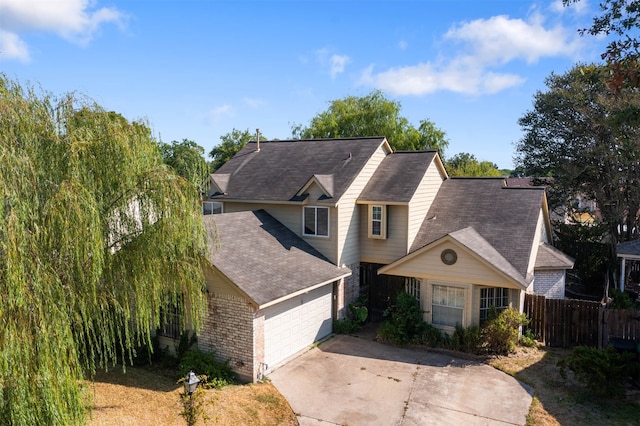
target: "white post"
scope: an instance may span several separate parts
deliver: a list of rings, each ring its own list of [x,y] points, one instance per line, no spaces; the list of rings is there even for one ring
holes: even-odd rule
[[[625,276],[626,258],[624,257],[622,257],[621,271],[620,274],[620,291],[624,291],[625,285]]]

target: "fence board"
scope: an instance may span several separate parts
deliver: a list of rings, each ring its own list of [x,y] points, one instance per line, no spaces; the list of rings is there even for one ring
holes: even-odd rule
[[[548,346],[568,348],[577,345],[594,346],[601,346],[602,342],[600,337],[602,334],[601,327],[603,315],[603,307],[599,302],[571,299],[546,299],[542,296],[527,295],[525,297],[525,312],[530,320],[528,327]],[[611,321],[618,325],[618,317],[612,317]],[[627,327],[623,333],[629,334],[631,330]],[[636,321],[639,323],[636,328],[640,328],[640,321]]]

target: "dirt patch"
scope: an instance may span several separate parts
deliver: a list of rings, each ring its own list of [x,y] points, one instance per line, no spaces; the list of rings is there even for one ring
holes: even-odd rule
[[[118,368],[105,373],[98,373],[94,382],[87,383],[87,388],[92,400],[93,411],[89,424],[95,426],[147,425],[162,426],[186,424],[180,413],[182,409],[179,395],[182,389],[173,379],[155,371],[150,371],[144,368],[127,368],[125,373]],[[199,424],[234,425],[244,424],[261,425],[298,425],[297,418],[282,395],[269,383],[229,386],[220,390],[210,389],[204,392],[204,409],[207,421],[199,420]]]
[[[584,387],[573,379],[570,374],[565,380],[560,374],[557,362],[564,357],[570,354],[570,350],[540,346],[536,348],[518,348],[517,352],[507,357],[497,357],[487,361],[493,366],[513,376],[534,389],[535,395],[527,421],[527,425],[553,426],[558,425],[601,425],[605,424],[628,425],[635,425],[640,417],[640,403],[634,390],[630,388],[626,401],[604,401],[593,398],[586,393]]]

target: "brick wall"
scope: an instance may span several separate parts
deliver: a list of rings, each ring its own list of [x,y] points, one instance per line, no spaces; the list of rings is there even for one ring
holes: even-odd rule
[[[337,290],[337,307],[338,319],[344,319],[347,315],[348,305],[356,301],[360,295],[360,263],[355,263],[347,266],[352,270],[352,275],[343,279],[339,284]]]
[[[534,273],[535,278],[534,283],[534,294],[539,295],[554,299],[563,299],[565,296],[565,271],[561,270],[541,271],[539,270]]]
[[[200,350],[215,354],[217,360],[224,361],[229,360],[229,364],[236,373],[239,380],[249,382],[254,380],[256,368],[254,360],[254,337],[255,331],[254,320],[254,309],[245,298],[229,295],[210,293],[208,297],[208,313],[205,319],[201,334],[198,338],[198,346]]]

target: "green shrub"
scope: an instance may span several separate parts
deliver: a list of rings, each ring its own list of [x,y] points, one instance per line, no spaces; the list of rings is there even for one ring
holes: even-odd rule
[[[351,313],[353,321],[359,324],[364,324],[368,316],[368,307],[360,305],[350,304],[349,309]]]
[[[397,295],[394,305],[390,306],[384,313],[384,317],[389,318],[382,323],[378,329],[378,336],[385,340],[398,345],[405,345],[411,343],[423,343],[427,329],[427,325],[423,319],[423,312],[419,307],[419,302],[412,295],[402,292]]]
[[[519,328],[529,323],[525,315],[512,308],[508,308],[498,313],[493,306],[490,310],[488,319],[482,328],[482,335],[488,352],[493,354],[506,355],[514,351],[519,339]]]
[[[454,332],[448,340],[447,343],[447,347],[454,350],[470,353],[478,354],[482,352],[483,346],[483,338],[481,328],[477,326],[472,326],[465,328],[459,325],[456,325]]]
[[[184,353],[183,357],[181,358],[179,368],[182,378],[191,370],[199,376],[206,376],[206,385],[217,388],[233,383],[234,379],[234,374],[231,368],[228,364],[228,361],[224,362],[216,361],[214,354],[204,352],[197,350],[191,350]]]
[[[609,288],[609,295],[613,300],[609,307],[612,309],[618,309],[627,310],[638,309],[638,305],[631,297],[628,293],[619,290],[615,288]]]
[[[356,332],[361,329],[361,325],[357,323],[353,320],[349,318],[345,318],[341,320],[334,320],[333,325],[333,332],[339,334],[352,334]]]
[[[561,375],[566,379],[566,369],[571,370],[579,381],[583,383],[592,394],[604,397],[608,396],[614,398],[624,396],[624,384],[630,378],[637,377],[638,371],[637,354],[628,352],[618,353],[612,346],[604,350],[582,346],[574,347],[571,354],[558,362]]]
[[[532,330],[527,328],[524,332],[522,336],[520,336],[519,344],[522,346],[529,347],[535,347],[536,345],[536,337]]]

